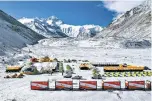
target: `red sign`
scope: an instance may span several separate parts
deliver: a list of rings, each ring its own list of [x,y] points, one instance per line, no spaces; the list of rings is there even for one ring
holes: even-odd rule
[[[131,89],[136,90],[141,89],[145,89],[145,81],[127,81],[125,84],[127,89]]]
[[[79,84],[79,89],[82,90],[96,90],[97,88],[97,81],[80,81]]]
[[[73,89],[73,81],[56,81],[55,85],[55,89],[58,90],[65,90],[65,89],[69,90]]]
[[[47,81],[32,81],[31,84],[31,90],[45,90],[49,89],[49,82]]]
[[[102,85],[102,86],[104,90],[113,89],[121,89],[121,82],[119,81],[105,81],[107,82],[103,82]]]

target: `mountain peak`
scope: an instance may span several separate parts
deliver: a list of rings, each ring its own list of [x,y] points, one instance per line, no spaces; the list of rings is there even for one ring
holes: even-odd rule
[[[60,20],[55,16],[51,16],[46,19],[50,20]]]
[[[46,19],[45,19],[47,24],[52,25],[58,25],[63,24],[63,21],[62,21],[55,16],[51,16],[49,17]]]

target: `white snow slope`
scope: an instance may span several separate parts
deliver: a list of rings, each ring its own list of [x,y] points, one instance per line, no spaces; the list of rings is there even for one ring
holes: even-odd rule
[[[104,43],[102,44],[116,45],[116,43],[120,46],[118,47],[135,48],[142,48],[151,47],[151,0],[146,0],[140,5],[121,15],[121,17],[116,18],[111,24],[100,33],[96,35],[93,39],[99,41],[104,40]],[[115,43],[112,43],[113,42]]]
[[[0,55],[5,55],[7,53],[17,50],[19,48],[25,47],[27,43],[28,44],[33,44],[37,42],[39,40],[45,37],[42,37],[44,36],[38,34],[24,25],[19,22],[13,18],[2,11],[0,9]]]
[[[79,26],[71,25],[63,23],[63,21],[62,21],[56,17],[55,16],[51,16],[51,17],[45,19],[43,18],[22,18],[17,21],[19,21],[23,24],[24,24],[28,27],[32,29],[38,33],[45,36],[50,38],[51,37],[77,37],[83,39],[87,39],[87,38],[95,36],[97,33],[101,32],[103,28],[97,25],[87,25]]]

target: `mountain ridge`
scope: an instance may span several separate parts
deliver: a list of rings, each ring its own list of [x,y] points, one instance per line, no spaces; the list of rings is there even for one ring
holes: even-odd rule
[[[47,18],[22,18],[17,21],[19,21],[23,24],[24,24],[28,27],[37,32],[49,38],[52,37],[71,37],[75,38],[77,37],[81,39],[85,39],[86,38],[95,36],[97,32],[98,33],[101,32],[103,28],[101,26],[97,25],[89,24],[91,25],[81,25],[83,26],[77,25],[72,25],[66,24],[62,21],[56,17],[55,16],[51,16]]]
[[[100,33],[95,36],[92,40],[98,40],[98,41],[106,39],[105,40],[104,44],[107,43],[107,44],[110,43],[112,45],[109,41],[108,43],[109,40],[115,42],[119,43],[120,47],[125,47],[129,48],[136,47],[136,48],[141,47],[145,48],[146,47],[151,47],[151,12],[151,5],[150,0],[146,0],[141,4],[139,6],[135,7],[121,15],[120,17],[116,19]],[[146,42],[143,40],[147,40]],[[148,44],[145,44],[146,43]],[[131,45],[128,45],[129,44]]]
[[[10,54],[9,53],[9,52],[18,50],[19,49],[26,46],[28,44],[33,44],[37,43],[38,40],[45,38],[44,36],[40,35],[24,25],[19,22],[14,18],[7,14],[1,10],[0,11],[0,24],[1,22],[0,29],[0,36],[1,34],[0,41],[0,55]]]

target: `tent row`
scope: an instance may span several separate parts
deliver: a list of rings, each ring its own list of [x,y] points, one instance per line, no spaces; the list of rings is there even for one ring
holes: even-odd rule
[[[139,77],[152,76],[152,71],[143,71],[141,72],[105,72],[103,76],[108,77]]]
[[[31,90],[47,90],[51,89],[56,90],[151,90],[151,81],[125,81],[125,88],[122,88],[121,85],[121,81],[103,81],[100,86],[101,87],[101,89],[97,88],[100,87],[97,85],[97,81],[86,81],[88,80],[79,81],[78,88],[75,88],[74,85],[75,85],[72,80],[66,81],[67,80],[63,81],[55,81],[55,86],[54,88],[50,88],[49,85],[49,81],[31,81]]]

